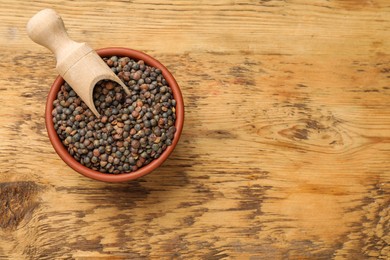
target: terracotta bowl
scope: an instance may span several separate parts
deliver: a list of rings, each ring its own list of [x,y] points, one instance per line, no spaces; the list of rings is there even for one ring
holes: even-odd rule
[[[153,171],[163,163],[173,151],[180,137],[182,131],[184,119],[184,107],[182,95],[179,87],[175,79],[165,66],[147,54],[135,50],[124,48],[105,48],[96,51],[101,57],[118,56],[125,56],[137,60],[143,60],[146,64],[160,69],[169,86],[172,90],[174,98],[176,101],[176,120],[175,125],[177,130],[171,145],[167,147],[160,157],[154,160],[147,165],[140,168],[136,171],[128,173],[114,174],[101,173],[84,166],[77,161],[70,155],[65,147],[60,140],[54,128],[54,125],[51,113],[53,109],[53,103],[61,86],[65,83],[61,76],[58,76],[51,87],[47,100],[45,114],[46,127],[47,129],[49,138],[54,148],[57,153],[67,165],[84,176],[97,180],[108,182],[122,182],[136,179]]]

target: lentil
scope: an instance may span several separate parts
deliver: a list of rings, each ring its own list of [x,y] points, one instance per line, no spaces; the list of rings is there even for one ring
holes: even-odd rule
[[[103,59],[112,70],[129,87],[131,95],[127,96],[117,83],[110,81],[101,81],[96,84],[93,95],[95,106],[100,114],[100,118],[96,118],[90,110],[71,87],[66,82],[57,94],[57,98],[53,103],[54,108],[52,112],[54,126],[60,139],[71,155],[82,164],[92,169],[108,174],[116,174],[134,171],[148,164],[154,159],[158,158],[167,147],[172,144],[176,129],[174,125],[176,117],[175,113],[176,101],[173,97],[172,92],[162,75],[161,70],[149,66],[142,61],[136,61],[126,57],[111,56],[113,57]]]

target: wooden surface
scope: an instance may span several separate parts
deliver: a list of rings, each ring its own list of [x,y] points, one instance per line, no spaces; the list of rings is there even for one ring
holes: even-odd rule
[[[46,1],[35,2],[1,0],[0,8],[0,258],[23,259],[51,259],[55,258],[96,259],[389,259],[390,249],[390,2],[386,0],[334,0],[174,1]],[[134,48],[152,55],[166,65],[176,78],[183,92],[186,108],[186,120],[181,140],[169,160],[155,172],[137,181],[119,184],[110,184],[94,181],[81,176],[65,165],[51,147],[44,125],[45,98],[56,76],[54,55],[31,41],[24,30],[31,15],[46,7],[54,8],[64,18],[70,37],[77,41],[86,41],[94,48],[117,46]]]

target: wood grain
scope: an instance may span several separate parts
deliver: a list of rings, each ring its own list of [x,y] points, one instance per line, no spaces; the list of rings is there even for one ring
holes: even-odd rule
[[[25,1],[0,1],[0,119],[0,258],[8,259],[140,259],[144,258],[183,259],[390,259],[390,2],[383,0],[339,0],[325,1],[291,0],[227,1],[202,1],[42,1],[29,3],[27,9]],[[56,77],[54,56],[28,39],[25,29],[26,22],[35,12],[47,7],[54,8],[65,20],[69,35],[77,41],[86,41],[95,48],[122,46],[147,52],[162,62],[173,73],[183,92],[186,109],[185,125],[181,139],[173,154],[161,168],[140,180],[121,184],[108,184],[86,179],[67,167],[55,153],[49,142],[44,125],[44,106],[49,87]]]

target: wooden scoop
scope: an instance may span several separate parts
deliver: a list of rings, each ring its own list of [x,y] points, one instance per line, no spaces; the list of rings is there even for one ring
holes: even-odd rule
[[[126,93],[130,96],[130,92],[127,87],[106,64],[94,50],[85,43],[79,43],[71,40],[67,34],[62,18],[52,9],[44,9],[32,17],[27,24],[27,32],[30,38],[35,42],[49,49],[55,54],[57,62],[56,68],[59,73],[98,118],[99,114],[94,105],[93,100],[93,89],[97,82],[104,79],[111,80],[121,85]]]

